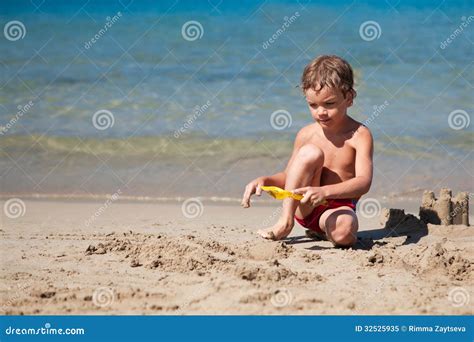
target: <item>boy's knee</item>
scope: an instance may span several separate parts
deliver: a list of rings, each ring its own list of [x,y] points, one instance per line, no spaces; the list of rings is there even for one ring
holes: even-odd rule
[[[324,162],[324,154],[322,150],[318,147],[312,144],[308,144],[304,145],[298,150],[297,157],[300,161],[307,164],[322,163]]]
[[[357,222],[355,218],[351,215],[340,215],[337,219],[336,224],[336,228],[331,234],[332,240],[336,246],[345,247],[349,247],[355,244],[357,240],[356,236],[357,230]]]

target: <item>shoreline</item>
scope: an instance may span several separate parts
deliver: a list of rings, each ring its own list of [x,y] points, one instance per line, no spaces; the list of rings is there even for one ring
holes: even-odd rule
[[[107,200],[116,193],[110,192],[94,193],[61,193],[17,192],[0,192],[0,201],[14,197],[27,198],[27,199],[48,201],[63,200],[67,201],[72,200],[81,200],[90,201]],[[220,196],[213,196],[199,195],[198,193],[194,196],[177,195],[175,196],[167,196],[129,195],[121,195],[116,199],[121,202],[149,202],[172,203],[179,202],[191,197],[200,199],[204,201],[217,203],[221,202],[228,203],[240,203],[242,197]],[[404,190],[399,193],[391,193],[379,196],[371,191],[361,197],[378,197],[383,201],[397,200],[398,201],[414,201],[420,198],[420,204],[424,189],[420,188]],[[261,204],[270,205],[278,202],[271,198],[265,199],[263,194],[261,198],[254,196],[251,199],[257,200],[256,204]]]
[[[252,196],[251,201],[251,207],[246,209],[241,207],[241,198],[234,197],[204,196],[186,196],[164,197],[140,196],[132,196],[112,194],[69,194],[51,193],[47,194],[35,193],[0,193],[0,201],[14,200],[18,199],[24,203],[23,206],[28,206],[28,202],[44,203],[53,202],[61,204],[76,203],[112,206],[117,204],[122,205],[126,204],[135,205],[160,205],[181,206],[185,205],[186,201],[197,202],[203,206],[212,205],[210,206],[226,207],[239,210],[243,213],[248,213],[250,208],[281,208],[281,202],[272,198],[268,195],[262,192],[262,196]],[[420,208],[422,204],[422,198],[423,190],[418,190],[404,192],[406,196],[393,194],[379,197],[365,195],[359,200],[356,210],[359,220],[373,223],[378,222],[379,217],[362,217],[360,205],[365,198],[369,203],[373,203],[374,198],[381,211],[384,208],[394,208],[404,210],[406,214],[411,214],[418,217]],[[474,222],[474,213],[472,210],[469,215],[469,222]],[[370,207],[372,204],[366,204]],[[370,212],[371,208],[367,208]]]

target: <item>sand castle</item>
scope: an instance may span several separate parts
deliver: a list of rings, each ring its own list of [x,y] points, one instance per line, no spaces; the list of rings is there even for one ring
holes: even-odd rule
[[[465,192],[460,192],[454,198],[450,189],[443,188],[440,191],[439,198],[436,199],[433,191],[425,191],[423,194],[422,204],[419,213],[420,219],[424,222],[439,225],[443,225],[460,224],[469,226],[469,193]]]
[[[383,225],[385,229],[389,229],[399,234],[409,233],[410,232],[419,231],[426,228],[426,223],[413,215],[404,213],[406,212],[403,209],[383,208],[380,217],[380,221],[381,225]]]
[[[469,192],[460,192],[453,199],[451,189],[442,188],[438,199],[436,199],[433,191],[424,191],[422,202],[419,212],[419,218],[409,214],[405,214],[404,210],[400,209],[387,208],[383,208],[380,218],[380,222],[386,229],[390,229],[402,233],[412,232],[426,227],[427,223],[438,225],[464,225],[469,226]]]

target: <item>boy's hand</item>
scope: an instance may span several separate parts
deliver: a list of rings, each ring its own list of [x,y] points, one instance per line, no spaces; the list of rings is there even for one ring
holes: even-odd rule
[[[298,194],[304,195],[305,196],[301,199],[300,203],[306,204],[307,203],[313,206],[315,206],[322,202],[326,199],[327,195],[325,190],[321,187],[313,187],[307,186],[309,187],[304,187],[296,189],[292,191],[293,193]]]
[[[265,185],[265,181],[264,177],[259,177],[247,184],[245,188],[245,190],[241,204],[244,208],[246,208],[250,207],[250,199],[251,195],[255,194],[260,197],[262,191],[260,187]]]

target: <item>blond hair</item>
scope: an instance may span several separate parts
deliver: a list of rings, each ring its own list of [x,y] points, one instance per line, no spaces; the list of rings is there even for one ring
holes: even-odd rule
[[[325,87],[334,88],[339,89],[345,97],[347,93],[351,93],[355,98],[356,92],[354,89],[354,80],[352,68],[348,62],[338,56],[332,55],[322,55],[310,62],[304,69],[301,81],[301,87],[304,93],[309,89],[319,91]]]

